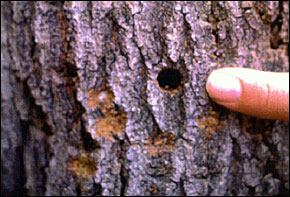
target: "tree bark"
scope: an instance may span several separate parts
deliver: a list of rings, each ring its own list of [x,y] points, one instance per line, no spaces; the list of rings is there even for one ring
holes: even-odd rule
[[[289,123],[259,119],[232,112],[212,102],[205,91],[206,79],[211,71],[218,68],[237,66],[269,71],[289,71],[289,2],[258,2],[48,2],[1,2],[1,195],[284,195],[289,194]]]

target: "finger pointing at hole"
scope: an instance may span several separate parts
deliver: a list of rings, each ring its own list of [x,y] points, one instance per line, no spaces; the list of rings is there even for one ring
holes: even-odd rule
[[[224,68],[213,71],[208,78],[206,88],[210,96],[215,102],[232,110],[261,118],[289,121],[289,73],[277,73],[261,71],[244,68]]]

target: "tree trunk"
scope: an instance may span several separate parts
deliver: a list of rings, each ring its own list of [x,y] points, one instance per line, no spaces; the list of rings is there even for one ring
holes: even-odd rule
[[[271,71],[289,71],[289,2],[64,2],[1,2],[1,195],[284,195],[289,194],[289,123],[258,119],[230,111],[212,102],[205,91],[206,79],[211,71],[218,68],[236,66]]]

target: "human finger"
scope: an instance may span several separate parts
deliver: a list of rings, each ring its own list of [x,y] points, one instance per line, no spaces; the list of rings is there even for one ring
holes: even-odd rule
[[[206,88],[210,96],[215,102],[232,110],[261,118],[289,121],[289,73],[278,73],[254,70],[255,69],[241,68],[222,68],[212,72],[208,78]]]

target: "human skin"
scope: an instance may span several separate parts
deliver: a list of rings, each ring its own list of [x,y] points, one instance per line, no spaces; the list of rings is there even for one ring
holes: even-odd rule
[[[234,68],[224,68],[213,71],[208,78],[206,86],[207,91],[212,100],[221,105],[229,109],[253,116],[266,119],[273,119],[287,121],[289,122],[289,73],[278,73],[254,70],[255,69],[241,68]]]

